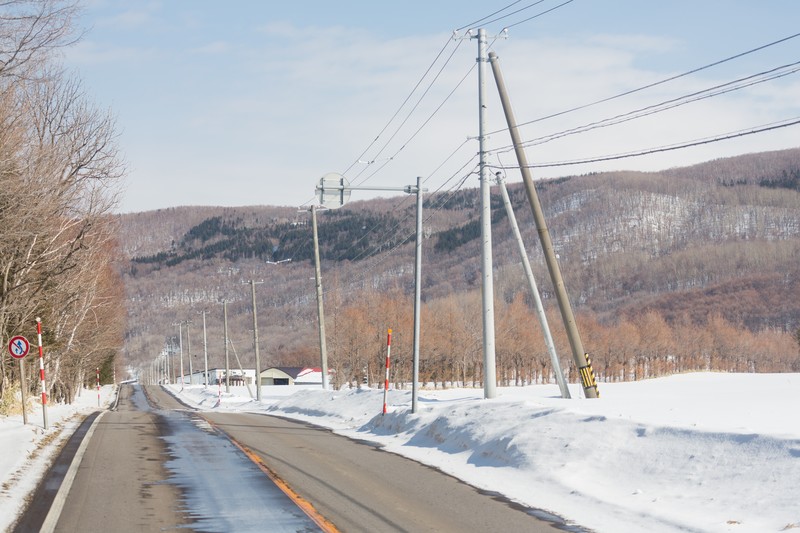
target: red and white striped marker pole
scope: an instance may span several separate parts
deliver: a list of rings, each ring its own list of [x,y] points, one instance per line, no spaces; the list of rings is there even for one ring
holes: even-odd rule
[[[47,412],[47,400],[45,376],[43,357],[42,332],[40,316],[36,318],[37,326],[37,331],[39,354],[40,371],[41,391],[41,397],[43,413],[43,422],[45,431],[49,428]]]
[[[388,329],[387,346],[387,350],[385,366],[385,376],[384,391],[383,412],[384,416],[387,412],[387,400],[389,384],[390,355],[391,343],[392,329]]]
[[[97,395],[98,407],[100,407],[100,370],[98,366],[96,369],[96,379]]]

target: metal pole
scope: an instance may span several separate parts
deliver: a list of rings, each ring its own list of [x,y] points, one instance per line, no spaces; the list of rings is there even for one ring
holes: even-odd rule
[[[24,358],[20,358],[19,361],[20,383],[21,398],[22,404],[23,424],[26,425],[28,424],[27,410],[27,382],[25,372]]]
[[[490,184],[487,167],[485,145],[486,136],[485,111],[485,75],[487,58],[486,53],[487,49],[486,34],[484,29],[478,29],[479,52],[478,61],[479,95],[479,141],[480,163],[481,221],[481,233],[482,247],[481,252],[482,280],[483,328],[484,381],[484,398],[490,399],[496,396],[495,332],[492,251],[491,225]]]
[[[497,179],[501,192],[508,218],[521,255],[523,267],[535,302],[535,306],[547,349],[551,359],[551,364],[563,399],[569,399],[571,396],[562,372],[557,354],[541,299],[521,235],[504,181],[498,171]]]
[[[207,343],[206,320],[206,311],[204,310],[202,311],[203,327],[203,332],[204,354],[204,387],[207,388],[208,386],[208,358]]]
[[[45,376],[43,357],[42,328],[41,330],[41,320],[38,316],[36,319],[37,325],[37,335],[38,339],[40,371],[41,391],[41,395],[43,414],[43,424],[45,430],[49,429],[47,407],[47,398]]]
[[[252,297],[253,321],[254,340],[255,360],[255,372],[256,394],[256,398],[260,403],[262,395],[261,393],[260,362],[259,345],[257,323],[257,311],[255,289],[256,282],[253,280],[250,280]]]
[[[595,398],[599,396],[596,382],[576,324],[567,292],[563,280],[535,186],[529,168],[527,159],[507,93],[496,53],[491,52],[489,56],[495,79],[519,165],[529,202],[531,207],[547,265],[553,283],[562,317],[573,354],[573,359],[581,374],[583,388],[586,398]]]
[[[179,322],[179,338],[180,360],[180,365],[181,387],[182,391],[185,382],[184,373],[183,359],[182,338],[182,322]]]
[[[423,208],[422,189],[422,178],[417,176],[416,195],[416,234],[415,267],[415,279],[413,341],[413,367],[412,390],[412,413],[417,413],[418,405],[418,399],[420,344],[420,324],[421,302],[421,276],[422,242],[423,238],[422,227],[422,212]]]
[[[226,393],[230,393],[230,366],[229,362],[228,339],[227,312],[227,302],[223,300],[224,335],[224,343],[225,365],[225,371]]]
[[[187,358],[189,363],[190,385],[193,385],[193,367],[191,350],[190,331],[189,327],[192,321],[186,321],[187,329]]]
[[[316,211],[316,206],[311,206],[312,220],[312,225],[315,265],[315,278],[319,328],[320,359],[321,361],[322,385],[322,389],[328,389],[328,372],[326,342],[322,286],[319,248],[318,231]]]

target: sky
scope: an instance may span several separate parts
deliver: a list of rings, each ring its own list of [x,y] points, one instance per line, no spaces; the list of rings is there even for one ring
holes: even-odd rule
[[[800,5],[795,0],[720,0],[653,2],[634,0],[534,0],[482,2],[467,0],[386,2],[309,0],[304,2],[181,0],[158,1],[86,0],[76,26],[84,32],[80,42],[64,51],[64,64],[80,78],[93,103],[115,115],[120,148],[128,170],[119,212],[135,212],[181,205],[309,205],[322,175],[341,173],[353,186],[401,188],[423,177],[429,191],[477,187],[478,111],[477,41],[466,33],[471,28],[485,28],[491,50],[497,53],[517,119],[523,140],[532,140],[668,101],[798,61],[798,37],[687,76],[593,106],[582,107],[693,70],[796,34]],[[597,158],[702,139],[800,117],[800,74],[793,74],[626,122],[528,147],[529,162],[539,164]],[[745,153],[797,147],[797,125],[735,139],[651,155],[595,163],[534,169],[534,177],[554,177],[617,169],[656,170]],[[486,71],[487,164],[506,173],[509,182],[520,181],[491,70]],[[353,190],[352,200],[394,193]]]
[[[418,413],[410,413],[411,391],[389,389],[387,414],[382,416],[383,390],[365,388],[334,391],[299,386],[263,387],[262,402],[251,399],[245,387],[231,387],[231,394],[215,386],[192,385],[168,387],[180,399],[202,411],[262,412],[306,421],[360,441],[376,443],[385,449],[439,469],[489,493],[499,493],[522,504],[560,516],[569,523],[592,531],[622,533],[691,531],[749,533],[793,531],[799,528],[800,420],[796,415],[796,392],[800,384],[800,374],[749,374],[693,373],[635,382],[599,384],[601,399],[583,399],[579,385],[571,385],[572,399],[561,399],[557,384],[498,388],[496,399],[482,399],[482,388],[420,389]],[[0,418],[0,478],[10,485],[0,495],[0,529],[5,529],[44,470],[43,464],[58,450],[58,440],[34,456],[28,454],[74,411],[91,412],[98,395],[86,389],[74,406],[50,406],[51,431],[41,432],[41,413],[34,408],[25,427],[18,416]],[[109,385],[101,390],[104,406],[114,397]],[[186,473],[169,481],[185,485],[194,481]],[[78,424],[66,421],[67,434]],[[204,483],[201,475],[193,483]]]

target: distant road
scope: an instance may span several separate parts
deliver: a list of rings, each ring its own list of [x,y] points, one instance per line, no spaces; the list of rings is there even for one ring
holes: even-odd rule
[[[306,424],[258,414],[192,412],[158,387],[146,387],[148,401],[139,386],[122,386],[118,411],[105,412],[96,425],[68,494],[62,498],[63,510],[55,516],[55,531],[111,532],[180,530],[191,531],[312,531],[375,532],[486,532],[497,531],[558,532],[552,524],[539,520],[523,509],[481,492],[443,473],[401,457]],[[31,524],[31,512],[47,514],[42,502],[35,502],[21,523]],[[296,504],[306,505],[308,516]],[[228,434],[235,443],[219,432]]]

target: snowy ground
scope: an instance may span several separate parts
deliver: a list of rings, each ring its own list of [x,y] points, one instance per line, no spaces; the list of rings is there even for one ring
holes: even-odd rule
[[[481,389],[422,390],[417,414],[410,414],[411,391],[389,390],[389,414],[382,416],[383,390],[324,391],[317,387],[263,387],[261,404],[249,398],[246,388],[234,388],[229,396],[214,386],[172,387],[178,397],[203,410],[262,411],[312,422],[345,435],[382,444],[386,449],[439,468],[475,486],[504,494],[515,501],[564,517],[570,523],[600,532],[680,531],[741,532],[800,531],[800,417],[797,413],[800,374],[724,374],[700,373],[632,383],[600,384],[600,400],[561,400],[556,385],[500,388],[496,400],[483,400]],[[41,439],[41,419],[38,433],[13,418],[0,419],[0,477],[6,480],[0,493],[0,529],[9,509],[21,506],[18,496],[30,486],[19,481],[21,471],[45,460],[45,451],[32,461],[26,457]],[[580,395],[578,388],[570,388],[574,399]]]
[[[28,414],[28,424],[24,426],[22,415],[7,417],[0,416],[0,491],[0,531],[7,531],[14,522],[21,511],[25,500],[30,497],[64,442],[71,436],[86,415],[98,409],[98,393],[96,389],[92,390],[82,390],[74,405],[58,405],[50,404],[47,409],[48,431],[44,430],[44,419],[40,402],[31,405]],[[102,386],[100,392],[100,405],[105,409],[115,398],[115,389],[111,386]]]

